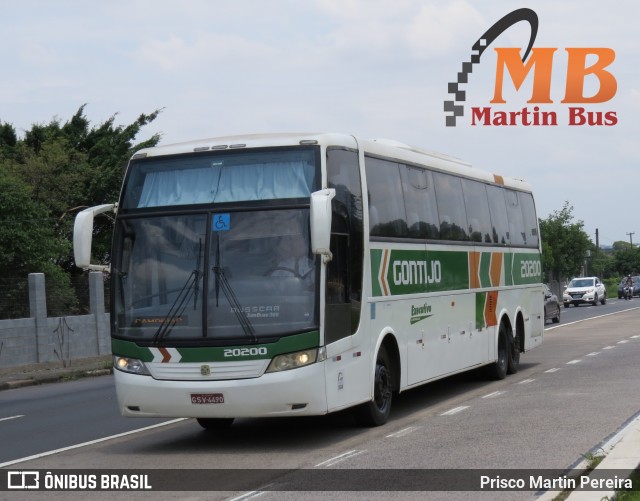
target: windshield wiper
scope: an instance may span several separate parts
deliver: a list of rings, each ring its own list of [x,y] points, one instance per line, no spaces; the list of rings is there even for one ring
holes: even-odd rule
[[[197,261],[196,264],[196,269],[192,271],[181,290],[180,290],[167,315],[163,320],[154,335],[154,343],[159,344],[165,337],[169,335],[183,313],[192,297],[194,300],[193,307],[196,311],[199,289],[199,283],[202,272],[200,272],[202,243],[200,239]]]
[[[213,269],[216,279],[215,285],[216,303],[217,308],[219,305],[219,290],[221,288],[235,315],[245,335],[251,338],[255,344],[258,340],[255,330],[236,296],[225,275],[223,270],[220,265],[220,239],[218,234],[217,240],[216,259]]]

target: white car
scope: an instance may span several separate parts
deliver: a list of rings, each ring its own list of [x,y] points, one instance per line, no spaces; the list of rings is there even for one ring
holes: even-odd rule
[[[596,277],[580,277],[572,279],[564,291],[563,296],[564,307],[567,308],[573,303],[576,307],[582,303],[590,303],[595,306],[600,302],[603,306],[606,302],[606,290],[604,285],[600,279]]]

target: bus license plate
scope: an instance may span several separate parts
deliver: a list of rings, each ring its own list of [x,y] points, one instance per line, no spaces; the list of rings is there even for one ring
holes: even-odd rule
[[[191,404],[219,404],[224,403],[224,395],[221,393],[208,393],[204,394],[198,393],[200,394],[191,394]]]

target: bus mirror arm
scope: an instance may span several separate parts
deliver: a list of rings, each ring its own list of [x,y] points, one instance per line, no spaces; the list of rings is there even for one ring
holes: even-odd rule
[[[332,258],[332,254],[330,250],[331,225],[332,215],[331,201],[335,196],[335,189],[330,188],[317,191],[311,194],[310,217],[311,239],[311,244],[312,252],[322,256],[323,263],[329,262]]]
[[[87,269],[95,271],[109,271],[110,267],[105,265],[94,265],[90,264],[92,238],[93,232],[93,221],[95,216],[110,211],[116,212],[116,204],[103,204],[85,209],[77,214],[74,224],[73,241],[75,265],[82,269]]]

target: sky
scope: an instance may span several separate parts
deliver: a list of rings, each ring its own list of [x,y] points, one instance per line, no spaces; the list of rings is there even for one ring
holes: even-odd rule
[[[546,218],[569,202],[575,221],[582,221],[591,239],[605,246],[619,240],[640,243],[636,188],[640,185],[638,142],[640,130],[640,35],[636,25],[637,1],[606,2],[591,0],[538,0],[534,2],[447,0],[116,0],[105,2],[74,0],[2,2],[0,25],[2,76],[0,80],[0,122],[11,123],[19,133],[56,118],[65,122],[84,104],[86,117],[96,126],[116,114],[116,124],[128,125],[141,114],[163,109],[156,121],[142,129],[138,141],[161,133],[161,144],[233,134],[269,132],[343,132],[367,138],[389,138],[463,159],[479,169],[527,180],[533,187],[539,217]],[[499,19],[521,6],[534,9],[540,21],[534,47],[555,48],[549,104],[530,104],[533,77],[530,73],[518,91],[507,75],[503,84],[505,105],[492,105],[497,67],[496,47],[526,47],[531,29],[522,21],[504,32],[484,53],[463,87],[466,92],[465,114],[453,128],[445,125],[444,101],[450,99],[448,84],[455,81],[476,40]],[[564,103],[568,48],[610,48],[616,58],[606,69],[618,83],[615,95],[604,103],[578,105],[595,114],[615,113],[616,125],[568,125],[569,104]],[[501,126],[472,124],[470,109],[488,107],[495,111],[534,110],[556,112],[558,126]],[[600,87],[597,75],[586,76],[583,96],[595,96]],[[588,56],[587,66],[596,62],[597,56]]]

